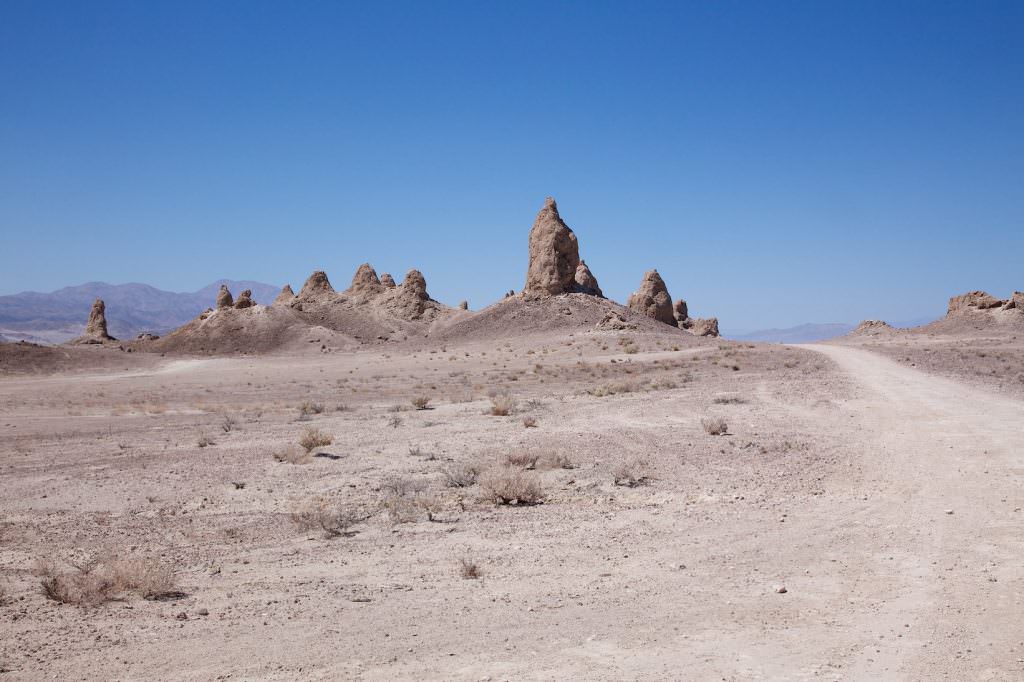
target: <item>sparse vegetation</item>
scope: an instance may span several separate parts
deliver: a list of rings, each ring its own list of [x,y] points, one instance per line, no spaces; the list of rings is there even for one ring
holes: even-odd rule
[[[467,558],[461,558],[459,562],[459,570],[460,576],[464,579],[478,579],[482,576],[482,572],[478,564],[474,560]]]
[[[724,405],[745,404],[749,401],[739,396],[720,396],[713,399],[714,404]]]
[[[476,483],[480,472],[479,467],[473,464],[461,464],[448,467],[442,470],[447,487],[464,488],[470,487]]]
[[[707,434],[712,435],[722,435],[727,433],[728,426],[726,421],[719,417],[714,418],[705,418],[701,420],[702,427]]]
[[[291,513],[291,520],[303,531],[320,530],[329,538],[349,536],[355,533],[350,528],[369,517],[356,509],[348,507],[338,502],[321,498],[317,498],[307,502]]]
[[[298,408],[300,415],[309,417],[315,414],[319,414],[323,413],[325,408],[323,404],[310,401],[307,400],[301,403]]]
[[[307,428],[300,437],[298,443],[308,454],[314,450],[321,447],[325,447],[333,443],[333,436],[318,429],[314,428]]]
[[[514,411],[516,404],[514,397],[510,394],[504,393],[490,397],[491,405],[487,414],[494,416],[508,416]]]
[[[411,401],[412,406],[417,410],[424,410],[429,409],[430,398],[426,396],[416,396]]]
[[[562,469],[569,470],[575,468],[575,464],[570,457],[570,456],[562,452],[551,453],[547,459],[548,466],[553,469]]]
[[[279,462],[293,464],[305,464],[311,461],[310,452],[293,446],[290,446],[278,451],[273,452],[273,458]]]
[[[389,427],[397,429],[403,422],[402,418],[396,415],[391,415],[388,419],[386,423]]]
[[[111,557],[100,559],[93,558],[74,564],[72,570],[62,571],[52,561],[41,561],[36,565],[42,591],[48,599],[61,603],[83,606],[94,606],[133,593],[149,600],[174,595],[175,581],[172,568],[156,559],[144,558],[134,558],[128,559]]]
[[[511,467],[516,467],[526,469],[534,469],[540,457],[539,454],[522,451],[517,451],[506,454],[504,459],[506,464]]]
[[[480,477],[479,482],[482,499],[501,505],[531,505],[541,503],[544,498],[544,492],[539,477],[533,473],[509,466],[499,466],[485,472]]]
[[[644,485],[649,479],[646,469],[646,463],[641,460],[635,459],[622,462],[616,465],[612,470],[613,483],[618,486],[629,487],[636,487],[640,485]]]
[[[204,434],[199,436],[197,443],[198,448],[203,448],[217,444],[211,439],[211,438]]]
[[[221,424],[221,428],[224,433],[230,433],[235,427],[237,422],[231,415],[225,414],[222,418]]]
[[[537,419],[531,416],[525,416],[522,421],[524,428],[537,428]]]

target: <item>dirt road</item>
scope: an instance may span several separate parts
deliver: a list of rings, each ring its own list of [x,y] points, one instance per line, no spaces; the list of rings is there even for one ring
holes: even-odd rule
[[[879,632],[877,643],[851,642],[845,670],[859,677],[868,677],[881,666],[891,674],[914,679],[935,679],[944,674],[953,679],[1020,679],[1024,672],[1024,613],[1021,590],[1024,585],[1024,499],[1024,403],[919,372],[872,353],[848,347],[817,345],[807,347],[831,358],[861,385],[863,396],[844,405],[843,415],[863,437],[865,460],[873,465],[873,475],[867,476],[864,506],[836,520],[862,537],[848,557],[866,579],[846,582],[852,604],[872,603],[851,625],[864,633]],[[886,632],[903,634],[896,643]]]

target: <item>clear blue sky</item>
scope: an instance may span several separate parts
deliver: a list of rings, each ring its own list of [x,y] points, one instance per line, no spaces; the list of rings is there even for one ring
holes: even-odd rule
[[[149,283],[170,290],[194,290],[220,276],[299,285],[312,269],[323,268],[340,289],[363,260],[398,276],[412,266],[423,270],[433,297],[452,304],[465,297],[477,308],[524,284],[527,232],[546,195],[554,195],[607,295],[623,302],[648,268],[658,267],[674,296],[687,298],[696,314],[719,316],[726,330],[879,317],[897,320],[941,313],[950,294],[981,287],[1001,296],[1024,283],[1024,2],[506,2],[62,2],[2,0],[0,12],[0,293],[52,289],[91,280]]]

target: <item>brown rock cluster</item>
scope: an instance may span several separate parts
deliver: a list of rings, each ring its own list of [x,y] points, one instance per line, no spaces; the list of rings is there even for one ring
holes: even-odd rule
[[[690,318],[688,314],[688,306],[685,300],[679,299],[673,304],[665,283],[656,270],[649,270],[644,276],[639,289],[630,296],[627,305],[633,312],[688,331],[697,336],[719,337],[718,318]]]
[[[255,306],[256,304],[252,297],[252,292],[250,289],[246,289],[239,295],[234,304],[234,308],[239,309],[243,309]]]
[[[286,284],[271,305],[288,305],[295,299],[295,295],[290,285]]]
[[[602,297],[604,297],[596,278],[591,272],[585,262],[581,259],[575,273],[574,278],[576,286],[575,290],[581,293]]]
[[[951,297],[948,304],[947,314],[956,314],[973,309],[978,310],[983,310],[995,308],[1002,306],[1007,302],[996,298],[983,291],[973,291],[957,296]]]

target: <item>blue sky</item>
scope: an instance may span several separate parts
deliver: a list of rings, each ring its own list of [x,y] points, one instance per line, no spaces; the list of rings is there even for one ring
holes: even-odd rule
[[[452,304],[465,297],[477,308],[524,284],[527,232],[546,195],[553,195],[607,295],[623,302],[651,266],[660,270],[673,296],[686,298],[697,315],[717,315],[727,331],[872,317],[902,320],[943,312],[947,296],[978,287],[1003,296],[1024,283],[1024,2],[797,2],[613,3],[371,2],[5,2],[0,6],[0,293],[48,289],[93,280],[148,283],[171,290],[194,290],[220,276],[299,285],[312,269],[323,268],[340,289],[364,260],[397,276],[412,266],[423,270],[433,297]]]

